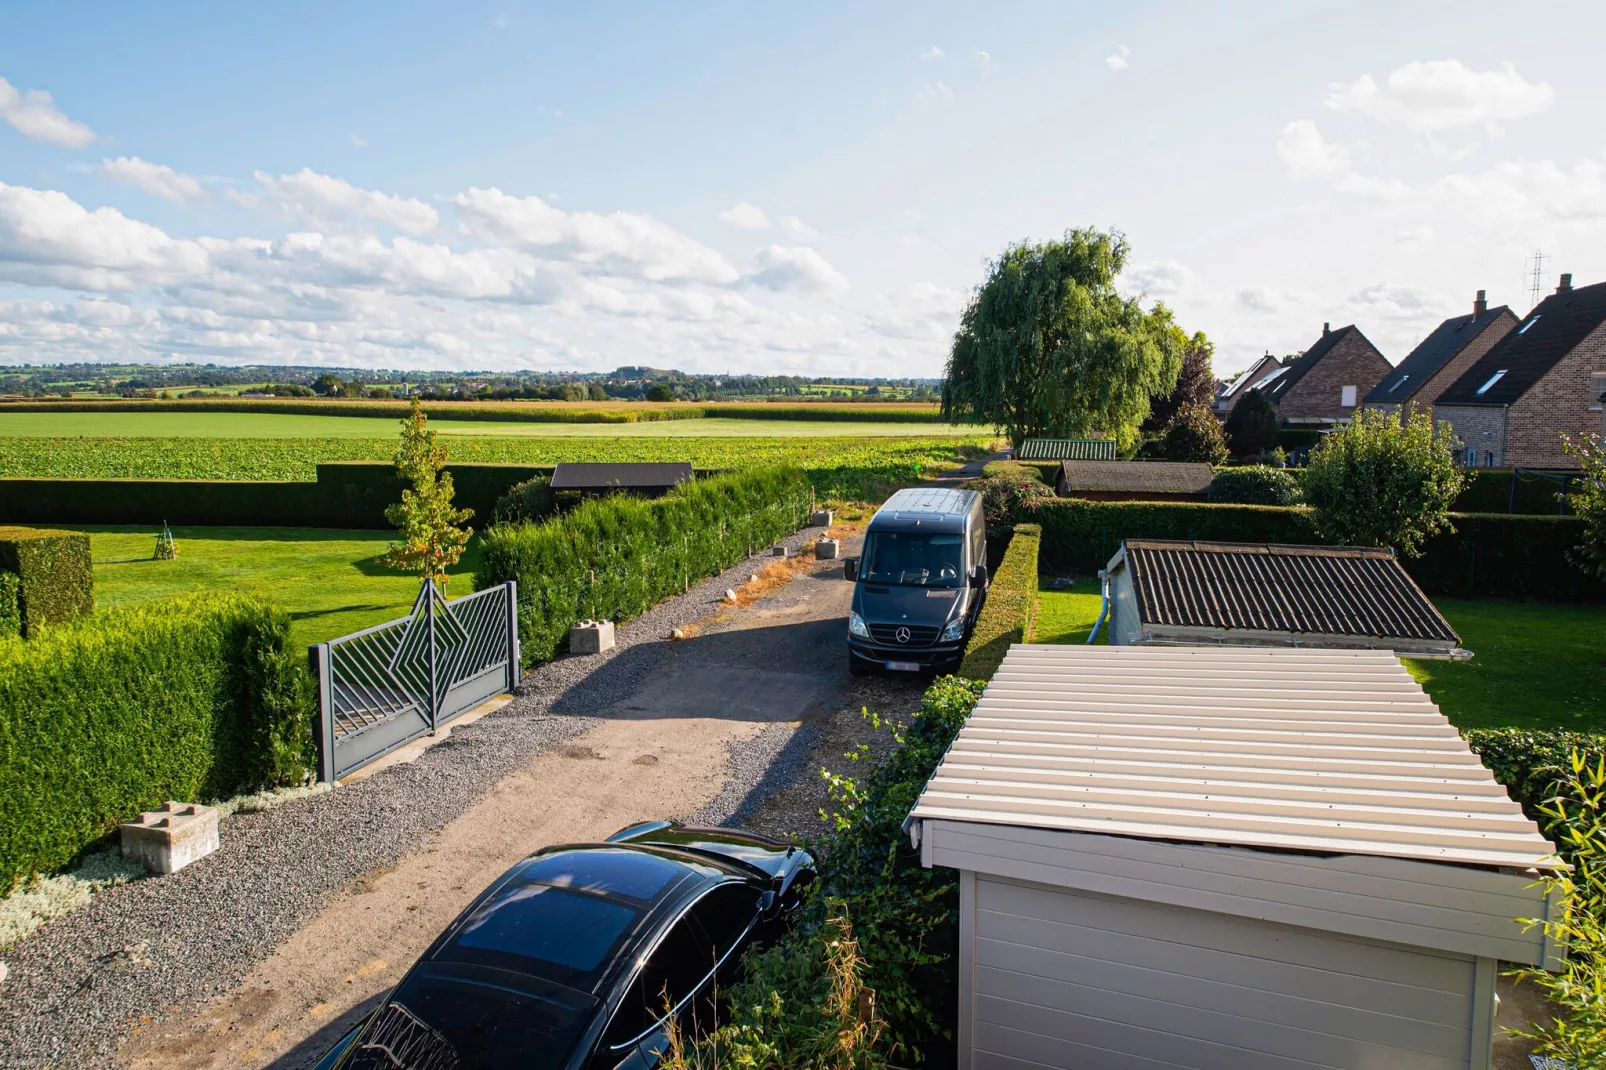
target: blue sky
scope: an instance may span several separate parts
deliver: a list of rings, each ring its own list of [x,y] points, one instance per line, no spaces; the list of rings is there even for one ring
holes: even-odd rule
[[[1606,278],[1606,77],[1598,56],[1606,5],[1560,5],[1538,20],[1504,4],[792,5],[514,5],[7,6],[0,23],[0,361],[143,360],[342,364],[347,366],[602,369],[641,363],[710,371],[937,375],[968,292],[1003,245],[1086,225],[1121,228],[1134,248],[1125,286],[1167,304],[1217,343],[1219,371],[1310,345],[1325,322],[1358,324],[1396,362],[1443,316],[1462,312],[1477,287],[1525,312],[1524,258],[1543,246],[1547,289],[1565,269],[1582,284]]]

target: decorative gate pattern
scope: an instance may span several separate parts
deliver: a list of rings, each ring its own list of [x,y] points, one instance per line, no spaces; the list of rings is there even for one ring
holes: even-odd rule
[[[516,584],[509,582],[448,602],[431,583],[424,583],[410,615],[311,648],[320,689],[320,779],[331,783],[410,741],[434,730],[490,697],[515,689],[519,674]]]

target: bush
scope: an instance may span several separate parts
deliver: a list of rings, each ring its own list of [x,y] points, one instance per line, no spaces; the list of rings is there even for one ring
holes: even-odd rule
[[[21,636],[22,621],[19,598],[20,592],[20,581],[15,573],[0,571],[0,638]]]
[[[1408,572],[1428,594],[1460,597],[1567,602],[1606,602],[1606,579],[1579,571],[1567,557],[1583,538],[1584,522],[1576,517],[1473,514],[1453,514],[1456,531],[1440,533],[1427,541],[1422,557],[1404,562]]]
[[[1569,554],[1569,560],[1581,570],[1599,579],[1606,580],[1606,441],[1593,434],[1584,434],[1576,441],[1569,439],[1566,444],[1567,452],[1579,461],[1583,474],[1569,486],[1567,502],[1583,522],[1579,544]]]
[[[169,800],[200,800],[304,779],[312,763],[312,687],[304,666],[287,648],[287,616],[253,600],[235,597],[192,596],[122,607],[22,640],[0,640],[0,813],[0,890],[31,873],[54,871],[127,818]]]
[[[1161,453],[1164,458],[1172,461],[1220,464],[1226,461],[1229,454],[1221,423],[1207,406],[1197,405],[1183,410],[1166,426],[1161,439]]]
[[[1300,501],[1301,494],[1299,482],[1295,476],[1285,469],[1263,466],[1220,469],[1214,474],[1208,490],[1208,501],[1216,504],[1293,505]]]
[[[1031,630],[1031,617],[1035,606],[1041,529],[1032,523],[1015,525],[1013,535],[990,586],[985,604],[975,624],[958,675],[966,678],[985,681],[995,672],[1012,644],[1025,641]]]
[[[544,521],[556,511],[556,500],[550,485],[550,476],[539,476],[513,485],[497,502],[494,511],[494,523],[501,524]]]
[[[982,477],[968,481],[965,487],[981,494],[984,514],[989,537],[1002,537],[1023,502],[1039,498],[1053,497],[1055,491],[1044,481],[1040,469],[1034,466],[1012,462],[994,462],[984,466]]]
[[[1460,733],[1474,752],[1530,818],[1544,826],[1542,807],[1546,801],[1567,793],[1572,754],[1580,754],[1590,765],[1606,757],[1606,734],[1505,728],[1465,729]]]
[[[1454,459],[1456,440],[1450,423],[1435,425],[1427,412],[1415,409],[1403,423],[1394,413],[1361,409],[1349,425],[1327,436],[1312,454],[1303,479],[1305,498],[1314,507],[1317,527],[1331,543],[1394,548],[1404,557],[1418,557],[1426,540],[1442,530],[1453,531],[1447,515],[1461,489],[1463,476]]]
[[[1515,502],[1512,493],[1513,471],[1509,469],[1465,469],[1463,487],[1454,504],[1453,511],[1463,513],[1510,513],[1537,515],[1560,515],[1563,511],[1558,496],[1562,488],[1559,481],[1528,474],[1517,476]]]
[[[757,469],[680,485],[660,500],[620,496],[591,499],[569,512],[540,524],[498,525],[483,534],[476,590],[516,579],[521,650],[526,663],[550,658],[566,640],[569,626],[578,619],[625,619],[639,614],[663,598],[686,590],[693,580],[717,573],[804,525],[813,495],[801,471],[788,468]]]
[[[18,579],[18,605],[22,635],[33,636],[43,627],[66,623],[94,612],[93,579],[89,536],[76,532],[11,527],[0,529],[0,569],[15,574]]]
[[[1278,444],[1279,432],[1279,419],[1276,408],[1259,390],[1251,389],[1235,406],[1226,420],[1224,429],[1231,451],[1235,456],[1256,455]]]

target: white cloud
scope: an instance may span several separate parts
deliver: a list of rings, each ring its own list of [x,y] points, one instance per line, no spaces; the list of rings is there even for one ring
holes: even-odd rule
[[[1128,57],[1130,53],[1128,46],[1120,45],[1115,52],[1105,57],[1106,66],[1112,70],[1124,70],[1128,68]]]
[[[677,279],[723,284],[735,282],[741,276],[720,254],[650,216],[619,211],[606,215],[587,212],[567,212],[553,207],[536,196],[516,197],[495,189],[473,188],[453,198],[466,233],[510,247],[534,251],[549,257],[597,265],[612,271],[654,281]]]
[[[343,179],[317,173],[307,167],[295,174],[274,177],[264,172],[256,172],[254,178],[265,189],[259,203],[263,206],[276,206],[293,217],[324,221],[347,214],[395,228],[411,234],[420,234],[434,228],[440,222],[435,208],[419,200],[360,188]]]
[[[20,91],[0,76],[0,118],[26,137],[69,148],[82,149],[95,139],[95,133],[85,124],[72,120],[55,106],[50,93],[42,90]]]
[[[847,280],[812,248],[771,245],[754,254],[754,270],[746,277],[752,284],[771,290],[830,294],[839,293],[847,288]]]
[[[741,229],[754,230],[768,229],[771,225],[770,219],[763,210],[748,202],[740,201],[730,208],[718,213],[718,217],[721,221]]]
[[[361,148],[367,147],[370,144],[368,140],[355,134],[349,134],[348,136],[351,143],[354,147]]]
[[[818,236],[818,230],[805,222],[795,215],[783,215],[779,220],[779,225],[792,237],[799,240],[809,240]]]
[[[978,50],[975,54],[980,76],[985,79],[998,71],[997,61],[987,51]]]
[[[946,344],[951,338],[970,295],[964,290],[939,286],[931,282],[916,282],[879,296],[869,317],[871,329],[888,337]]]
[[[1357,321],[1391,320],[1418,323],[1440,320],[1451,311],[1456,304],[1440,292],[1416,286],[1380,282],[1363,288],[1347,297],[1344,304]]]
[[[1135,290],[1160,299],[1171,298],[1188,291],[1198,283],[1193,271],[1173,259],[1159,263],[1130,265],[1123,273],[1119,281],[1121,288],[1128,291]]]
[[[127,218],[109,206],[89,211],[62,193],[0,184],[0,274],[12,281],[42,285],[57,285],[92,291],[131,290],[143,285],[161,285],[199,276],[209,267],[209,253],[197,242],[173,239],[157,227]]]
[[[923,85],[916,98],[918,102],[937,103],[951,103],[955,98],[954,90],[940,80],[933,83]]]
[[[1389,202],[1397,202],[1409,195],[1409,188],[1398,180],[1376,178],[1356,173],[1346,148],[1326,140],[1311,120],[1297,120],[1286,124],[1275,148],[1291,177],[1300,180],[1329,182],[1336,190]]]
[[[1499,70],[1475,71],[1454,59],[1410,63],[1393,70],[1381,87],[1366,73],[1351,84],[1331,84],[1325,104],[1335,111],[1356,113],[1423,134],[1477,126],[1497,134],[1500,122],[1523,118],[1549,109],[1556,96],[1550,84],[1528,82],[1508,62]]]
[[[937,60],[945,58],[945,54],[939,46],[933,45],[928,49],[920,53],[919,58],[924,61]]]
[[[192,176],[178,172],[167,166],[153,163],[135,156],[104,159],[100,171],[108,178],[117,182],[135,186],[152,195],[181,203],[208,197],[208,193],[198,180]]]

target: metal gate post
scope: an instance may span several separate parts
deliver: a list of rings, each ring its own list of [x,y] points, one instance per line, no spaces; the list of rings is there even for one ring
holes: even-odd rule
[[[429,719],[430,736],[437,735],[437,721],[440,703],[440,698],[437,674],[437,657],[435,633],[435,592],[432,578],[426,577],[424,581],[426,592],[426,631],[428,647]]]
[[[319,717],[317,741],[318,749],[318,780],[333,786],[335,782],[334,715],[332,699],[332,669],[330,644],[320,643],[310,647],[319,693]]]
[[[507,634],[508,654],[508,690],[510,694],[515,691],[521,679],[520,646],[517,609],[517,584],[515,580],[508,580],[504,584],[508,606]]]

